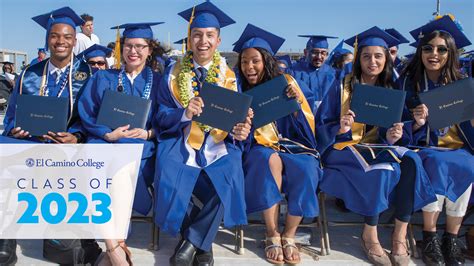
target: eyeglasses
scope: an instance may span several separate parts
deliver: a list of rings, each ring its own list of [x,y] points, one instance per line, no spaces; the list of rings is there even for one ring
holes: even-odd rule
[[[134,48],[136,52],[140,52],[144,49],[148,47],[150,45],[136,44],[125,44],[124,46],[124,50],[131,51],[133,47]]]
[[[312,51],[310,52],[311,56],[318,56],[316,55],[327,56],[328,54],[328,52],[326,51]]]
[[[100,67],[105,66],[106,62],[104,61],[88,61],[87,64],[91,66],[95,66],[96,65]]]
[[[421,47],[421,49],[423,53],[427,53],[431,54],[434,53],[435,49],[437,50],[438,54],[442,55],[446,54],[449,50],[449,48],[443,45],[434,46],[429,44]]]

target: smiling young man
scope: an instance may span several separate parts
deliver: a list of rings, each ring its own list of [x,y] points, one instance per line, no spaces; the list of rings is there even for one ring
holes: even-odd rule
[[[336,38],[334,37],[319,35],[299,35],[299,37],[309,38],[305,49],[304,50],[304,60],[301,60],[294,64],[291,69],[287,69],[288,73],[298,80],[305,96],[312,107],[313,113],[315,114],[321,102],[336,78],[336,72],[334,68],[325,63],[329,52],[327,38]]]
[[[15,85],[5,117],[3,136],[0,136],[0,143],[32,143],[36,142],[55,143],[66,143],[70,144],[82,142],[84,138],[80,124],[73,112],[73,104],[80,90],[91,75],[91,70],[87,64],[75,58],[72,51],[76,41],[76,26],[84,22],[70,7],[65,7],[31,18],[46,29],[46,39],[45,50],[50,50],[50,58],[29,66],[22,72]],[[63,97],[69,99],[69,124],[67,132],[51,132],[40,137],[31,136],[29,132],[19,127],[15,127],[17,97],[22,94],[49,97]],[[16,240],[0,240],[0,265],[10,265],[16,261]]]
[[[220,29],[235,22],[218,8],[208,1],[178,14],[190,22],[188,37],[190,50],[181,59],[167,68],[157,93],[158,111],[154,119],[154,126],[160,145],[158,145],[155,183],[157,208],[156,213],[156,221],[160,228],[174,235],[180,233],[182,238],[175,250],[175,254],[170,259],[170,265],[213,265],[212,245],[222,219],[226,227],[247,224],[243,186],[242,151],[241,141],[246,139],[250,131],[250,118],[244,123],[238,123],[230,133],[192,121],[193,116],[199,116],[205,103],[198,95],[203,82],[211,83],[236,91],[235,75],[216,49],[221,44]]]

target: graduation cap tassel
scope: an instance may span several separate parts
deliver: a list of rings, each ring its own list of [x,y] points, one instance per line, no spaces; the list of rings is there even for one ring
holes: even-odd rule
[[[118,26],[117,28],[116,41],[114,51],[115,65],[113,66],[117,69],[120,69],[121,67],[121,53],[120,36],[120,31]]]
[[[356,34],[355,38],[355,41],[353,46],[354,48],[354,58],[352,63],[353,63],[354,66],[355,64],[358,51],[358,38]],[[354,71],[355,69],[353,66],[352,68],[352,75],[354,75]]]
[[[188,51],[190,48],[190,41],[191,37],[190,39],[191,31],[191,25],[194,19],[195,7],[194,5],[193,7],[190,19],[189,20],[188,28],[187,41],[187,47],[186,47]]]
[[[186,50],[186,44],[187,40],[183,40],[182,43],[182,50],[183,56],[185,54]]]

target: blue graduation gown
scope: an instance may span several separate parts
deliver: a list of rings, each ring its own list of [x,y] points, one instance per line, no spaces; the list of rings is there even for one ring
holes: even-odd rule
[[[454,202],[459,198],[474,181],[474,129],[469,121],[457,124],[443,130],[436,130],[430,129],[430,141],[428,146],[437,147],[441,145],[440,140],[447,134],[448,130],[456,129],[458,139],[463,143],[462,147],[452,150],[439,150],[428,148],[423,148],[417,152],[423,161],[423,165],[430,179],[436,194],[445,196]],[[410,145],[421,146],[427,146],[426,142],[428,129],[426,124],[414,133],[412,129],[413,123],[413,117],[411,113],[405,111],[405,119],[409,120],[404,128],[404,134],[408,136]],[[420,104],[415,87],[409,78],[403,76],[397,81],[398,88],[407,92],[405,109],[410,110]],[[427,85],[424,81],[420,81],[420,88],[431,90],[436,89],[437,86],[429,80]]]
[[[224,226],[229,227],[246,224],[247,220],[244,193],[244,176],[242,168],[242,144],[236,140],[235,144],[230,136],[224,139],[225,146],[228,154],[203,168],[194,167],[186,164],[189,154],[186,148],[184,130],[192,121],[180,122],[185,110],[175,102],[169,88],[168,81],[174,66],[172,64],[165,72],[156,95],[155,103],[159,104],[153,120],[153,124],[159,143],[157,151],[155,183],[156,201],[156,222],[161,229],[175,236],[180,231],[196,182],[201,175],[207,175],[224,207]]]
[[[316,115],[316,135],[318,142],[318,150],[323,154],[322,158],[324,174],[320,184],[320,190],[344,200],[347,208],[356,213],[366,216],[375,216],[386,210],[393,199],[393,192],[400,179],[401,170],[399,164],[387,161],[393,169],[374,169],[366,172],[355,156],[354,152],[349,145],[341,150],[334,149],[333,144],[352,140],[352,131],[339,135],[341,110],[341,84],[335,84],[335,88],[330,89],[326,97],[323,101]],[[421,166],[417,166],[416,173],[414,195],[414,212],[427,204],[436,200],[425,172]],[[420,158],[412,150],[403,154],[418,162]],[[379,137],[377,142],[384,143],[383,139]]]
[[[97,71],[85,86],[81,97],[78,103],[78,109],[82,122],[83,126],[88,133],[87,143],[107,143],[103,136],[107,133],[112,132],[111,128],[96,123],[97,118],[103,98],[105,90],[116,90],[118,85],[118,79],[120,70],[110,69],[112,70]],[[143,144],[143,149],[140,167],[138,176],[133,209],[145,215],[148,213],[152,205],[152,197],[147,189],[152,185],[154,176],[154,166],[156,147],[156,140],[149,140],[124,138],[117,141],[117,143],[136,143]],[[145,85],[147,81],[148,66],[134,79],[133,86],[125,75],[125,82],[123,85],[124,89],[123,93],[139,97],[143,97]],[[152,72],[153,77],[150,100],[157,89],[159,81],[159,74]],[[147,117],[146,130],[151,129],[151,121],[153,110],[151,110]]]
[[[42,81],[42,76],[45,70],[47,71],[49,60],[44,60],[36,64],[26,68],[19,76],[9,100],[9,104],[4,119],[4,129],[3,136],[9,136],[11,131],[15,126],[15,116],[17,96],[21,94],[27,95],[40,95],[40,89]],[[72,133],[77,132],[85,133],[80,123],[75,100],[80,97],[83,87],[91,76],[91,71],[89,66],[84,62],[75,58],[72,67],[72,99],[74,106],[69,108],[69,117],[68,132]],[[61,84],[58,83],[56,86],[48,86],[49,92],[48,97],[57,97],[60,90]],[[63,91],[59,97],[70,98],[69,85],[69,80],[68,80]],[[35,137],[23,139],[28,141],[39,142],[39,140]],[[48,80],[52,80],[51,76]],[[20,90],[20,84],[21,86],[21,93]]]
[[[289,214],[295,216],[314,217],[319,215],[319,206],[316,192],[319,181],[322,176],[322,171],[320,167],[320,161],[311,155],[301,154],[290,154],[274,150],[258,143],[254,137],[254,130],[249,136],[248,143],[244,153],[243,161],[243,165],[245,177],[245,190],[247,209],[247,213],[255,212],[265,210],[278,203],[283,199],[272,174],[268,163],[271,155],[277,153],[281,160],[283,165],[283,173],[282,192],[284,192],[287,198]],[[310,148],[316,149],[316,141],[314,135],[302,110],[298,110],[296,117],[291,114],[276,121],[277,128],[282,137],[298,142]]]
[[[316,113],[317,109],[317,104],[321,102],[332,86],[336,79],[336,71],[330,66],[324,63],[320,68],[316,68],[310,63],[305,60],[300,60],[292,66],[292,68],[287,72],[291,75],[296,79],[311,106],[313,107],[313,113]]]

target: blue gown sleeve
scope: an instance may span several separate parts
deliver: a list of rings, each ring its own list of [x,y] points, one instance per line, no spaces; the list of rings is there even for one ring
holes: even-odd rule
[[[104,83],[107,82],[106,76],[106,71],[98,71],[93,75],[87,83],[79,100],[78,105],[78,112],[82,122],[82,125],[89,134],[103,139],[105,134],[113,131],[110,128],[103,125],[96,124],[98,114],[102,100],[103,95],[104,91],[109,85]]]
[[[332,86],[323,100],[317,112],[315,117],[316,127],[316,137],[318,145],[317,147],[318,151],[322,154],[329,147],[335,143],[338,142],[352,139],[352,135],[351,131],[344,134],[338,136],[337,134],[340,128],[341,97],[341,93],[340,88],[341,84],[335,82]]]
[[[168,86],[168,80],[169,74],[172,69],[171,65],[167,70],[165,76],[164,74],[159,84],[159,86],[156,94],[154,102],[156,111],[154,116],[152,120],[152,124],[155,131],[157,137],[159,141],[168,138],[173,138],[182,133],[182,129],[191,123],[191,121],[181,122],[181,119],[186,109],[178,107],[172,98],[171,93]]]
[[[4,130],[2,135],[6,136],[10,135],[12,129],[13,129],[15,125],[15,121],[16,101],[18,96],[19,88],[20,78],[18,78],[15,84],[15,86],[11,95],[9,99],[7,111],[6,111],[3,123],[4,127]]]

